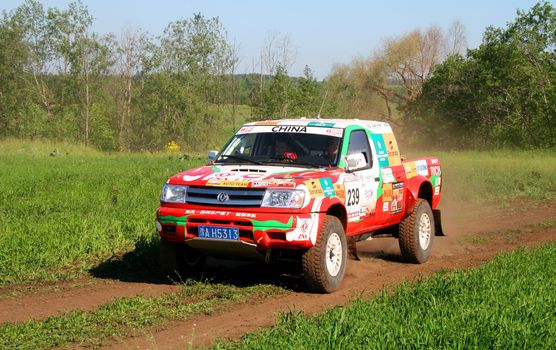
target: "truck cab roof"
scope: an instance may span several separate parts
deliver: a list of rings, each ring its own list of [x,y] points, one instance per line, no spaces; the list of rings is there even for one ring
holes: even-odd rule
[[[257,126],[295,126],[318,127],[323,127],[345,129],[354,126],[360,126],[370,130],[372,132],[377,134],[392,133],[392,130],[389,124],[385,122],[368,120],[354,119],[328,119],[306,118],[300,118],[296,119],[269,120],[252,122],[244,124],[244,127]]]

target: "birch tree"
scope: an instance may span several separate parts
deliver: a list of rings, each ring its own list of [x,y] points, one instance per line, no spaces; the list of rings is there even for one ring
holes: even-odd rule
[[[127,149],[125,137],[127,126],[131,117],[133,89],[134,83],[134,77],[140,73],[144,68],[145,56],[148,44],[147,34],[138,29],[124,28],[117,44],[117,49],[118,59],[117,72],[121,79],[122,85],[122,92],[119,99],[120,105],[118,129],[118,145],[120,150]]]

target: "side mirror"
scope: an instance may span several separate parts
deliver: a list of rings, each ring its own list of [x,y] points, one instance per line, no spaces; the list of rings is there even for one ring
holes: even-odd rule
[[[212,150],[208,152],[208,162],[210,163],[214,160],[215,160],[218,154],[218,151],[214,150]]]
[[[351,172],[354,171],[365,168],[368,166],[366,159],[363,153],[355,153],[357,154],[352,154],[347,156],[346,158],[347,166],[346,170]]]

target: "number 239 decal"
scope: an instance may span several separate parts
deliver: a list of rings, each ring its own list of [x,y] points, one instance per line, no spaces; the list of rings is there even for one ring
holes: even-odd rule
[[[347,206],[351,206],[359,204],[360,197],[360,193],[359,188],[352,188],[354,189],[349,189],[347,192]]]

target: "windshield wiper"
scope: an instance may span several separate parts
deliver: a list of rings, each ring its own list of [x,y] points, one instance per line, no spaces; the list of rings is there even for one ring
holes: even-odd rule
[[[268,156],[264,163],[273,163],[277,161],[280,162],[286,161],[289,163],[293,162],[293,159],[287,157],[281,156]]]
[[[297,159],[293,159],[283,156],[269,156],[271,157],[267,157],[273,161],[266,162],[269,163],[279,161],[284,164],[285,164],[306,165],[318,168],[323,168],[327,166],[320,164],[308,161]]]
[[[218,159],[220,160],[223,158],[230,159],[234,159],[248,162],[259,165],[262,165],[262,163],[258,161],[245,157],[237,155],[223,155]]]
[[[309,161],[303,160],[301,160],[298,159],[293,161],[294,164],[303,165],[308,165],[313,167],[322,168],[326,167],[327,166],[320,164]]]

